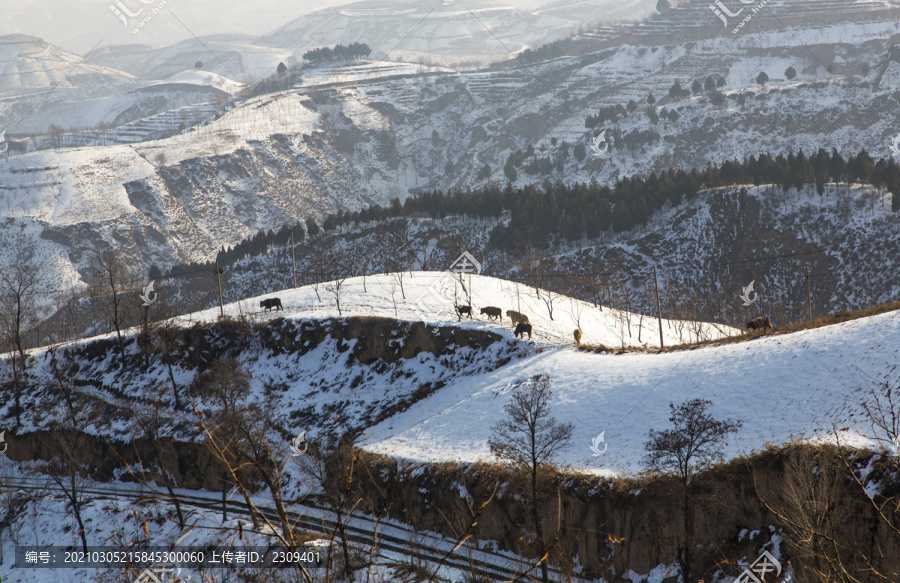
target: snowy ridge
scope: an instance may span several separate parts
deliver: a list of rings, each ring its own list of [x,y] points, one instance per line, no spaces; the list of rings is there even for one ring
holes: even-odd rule
[[[191,70],[187,70],[176,74],[163,81],[156,83],[152,83],[149,87],[155,87],[173,84],[185,84],[216,88],[229,94],[235,94],[243,88],[243,84],[209,71]]]
[[[412,271],[403,277],[403,291],[396,275],[367,275],[364,291],[362,277],[347,278],[342,284],[341,303],[343,317],[376,316],[426,322],[430,325],[457,325],[462,327],[504,331],[510,336],[512,325],[505,311],[514,310],[527,315],[534,331],[532,340],[535,345],[549,348],[574,344],[573,331],[579,327],[583,333],[582,344],[593,345],[659,348],[659,328],[655,317],[625,312],[541,290],[526,285],[486,276],[463,275],[462,281],[445,273]],[[254,318],[272,317],[259,314],[259,300],[277,295],[283,302],[285,317],[318,318],[338,317],[334,294],[328,291],[334,283],[319,283],[319,296],[311,285],[234,302],[225,306],[225,315],[233,318],[252,314]],[[668,346],[689,342],[713,340],[741,333],[734,328],[713,323],[686,323],[681,335],[677,331],[682,322],[663,319],[663,339]],[[176,318],[181,323],[214,322],[220,313],[218,307]],[[468,304],[466,289],[471,291],[473,317],[459,319],[454,306]],[[480,314],[480,309],[488,306],[500,307],[503,312],[502,321],[489,321],[488,317]],[[553,319],[549,314],[547,300],[553,305]]]
[[[668,425],[669,405],[695,398],[711,399],[715,417],[743,420],[744,428],[726,446],[726,457],[747,454],[770,443],[784,443],[794,436],[817,440],[826,438],[833,427],[847,428],[842,437],[859,446],[869,443],[863,436],[868,430],[860,415],[853,417],[864,378],[885,378],[900,353],[900,312],[892,312],[827,327],[733,344],[660,354],[591,354],[571,348],[575,314],[582,308],[583,342],[616,345],[620,338],[616,311],[561,297],[551,322],[544,304],[528,288],[493,278],[475,277],[472,285],[475,310],[489,301],[504,309],[515,308],[516,292],[535,327],[535,344],[543,349],[493,371],[455,380],[425,400],[366,431],[364,444],[373,451],[419,460],[467,462],[491,458],[486,445],[491,426],[503,415],[502,408],[515,385],[535,374],[548,373],[553,380],[555,399],[552,411],[557,418],[575,425],[574,445],[561,460],[576,469],[604,474],[639,472],[648,431]],[[346,281],[345,314],[393,316],[389,276],[368,277],[368,293],[361,293],[361,280]],[[428,323],[454,323],[453,301],[431,296],[429,288],[439,276],[416,273],[405,284],[410,301],[424,293]],[[307,288],[278,292],[289,316],[296,310],[318,316],[335,315],[326,291],[317,307],[314,290]],[[644,318],[642,337],[649,346],[658,346],[658,330],[654,319]],[[602,457],[592,458],[590,443],[603,430],[609,449]],[[668,345],[678,342],[672,321],[662,322]],[[229,307],[232,314],[251,310],[255,299]],[[496,327],[482,318],[480,322],[463,321],[459,326]],[[217,309],[194,315],[192,319],[214,319]],[[401,319],[417,312],[405,301],[400,315]],[[631,315],[632,324],[636,330],[641,316]],[[735,333],[735,329],[721,328],[721,333]],[[708,335],[718,329],[708,324]]]
[[[440,286],[448,292],[432,295],[439,274],[414,272],[404,278],[405,301],[395,275],[367,276],[364,290],[361,278],[345,280],[340,300],[344,316],[375,316],[426,321],[429,326],[460,326],[498,333],[503,341],[483,350],[465,349],[447,362],[425,354],[402,365],[410,374],[379,373],[372,377],[367,366],[349,362],[327,342],[302,358],[245,353],[239,356],[254,376],[253,394],[260,399],[265,385],[282,387],[272,408],[290,431],[317,433],[319,429],[366,425],[360,414],[412,392],[417,383],[440,382],[440,387],[409,407],[365,429],[363,444],[371,450],[417,460],[465,462],[491,458],[486,443],[512,389],[535,374],[550,373],[554,390],[553,416],[575,425],[575,442],[560,461],[580,470],[604,474],[639,472],[648,430],[668,425],[669,405],[698,397],[712,400],[715,417],[743,420],[744,427],[725,447],[728,458],[799,437],[823,440],[834,427],[845,428],[845,439],[864,446],[866,427],[855,413],[864,378],[880,379],[889,373],[900,352],[900,313],[892,312],[822,328],[697,349],[662,353],[599,354],[575,350],[571,334],[579,311],[585,342],[636,345],[639,325],[643,342],[652,347],[659,340],[655,319],[629,314],[559,297],[553,320],[534,289],[481,275],[463,278],[472,294],[476,318],[457,321],[451,286]],[[319,284],[320,301],[312,285],[228,304],[225,315],[261,321],[284,317],[301,322],[338,316],[330,283]],[[507,310],[518,306],[530,317],[535,333],[532,343],[512,338],[510,323],[489,322],[477,313],[489,303]],[[165,383],[165,370],[156,366],[146,377],[104,373],[105,360],[81,368],[128,395],[149,382]],[[183,325],[216,320],[218,308],[178,318]],[[265,314],[258,309],[260,299],[279,296],[286,310]],[[604,430],[608,451],[597,459],[591,455],[591,441]],[[706,324],[700,328],[707,337],[735,334],[736,330]],[[677,342],[676,321],[662,322],[667,346]],[[38,375],[48,374],[44,349],[36,352]],[[176,377],[180,384],[189,383],[194,373],[183,368]],[[360,374],[364,384],[348,390],[349,381]],[[499,368],[484,365],[508,355]],[[457,300],[466,292],[456,283]],[[632,335],[628,337],[627,320],[631,319]]]
[[[211,112],[209,105],[183,108],[184,95],[169,97],[163,114],[149,104],[96,96],[77,119],[106,120],[111,112],[148,108],[142,119],[103,134],[89,133],[89,141],[111,144],[9,155],[0,160],[0,220],[12,219],[17,226],[1,234],[0,254],[11,248],[9,232],[40,249],[51,240],[57,257],[49,281],[86,281],[86,259],[95,248],[119,247],[136,273],[143,274],[154,264],[165,270],[178,262],[210,260],[221,246],[231,246],[260,229],[278,229],[288,223],[401,199],[423,189],[507,184],[503,168],[510,154],[533,146],[536,156],[518,169],[514,187],[549,181],[611,183],[620,178],[675,168],[689,169],[748,155],[835,147],[846,153],[865,148],[875,159],[892,155],[887,146],[900,129],[894,126],[896,79],[875,66],[890,50],[889,38],[899,31],[897,20],[864,8],[878,3],[853,4],[833,20],[798,26],[793,32],[760,26],[725,42],[709,30],[700,40],[642,47],[622,32],[608,46],[582,55],[561,57],[537,64],[469,72],[372,61],[308,69],[301,87],[236,102],[231,110]],[[666,93],[677,79],[684,89],[712,72],[726,80],[724,104],[714,106],[706,93],[670,98]],[[587,131],[583,120],[603,105],[623,105],[633,98],[639,108],[618,121]],[[796,43],[796,35],[827,47],[848,44],[830,73]],[[67,198],[69,208],[87,209],[98,203],[104,211],[95,217],[85,212],[66,219],[64,229],[48,217],[49,199]],[[692,24],[677,9],[633,27],[635,35]],[[574,145],[588,147],[594,135],[607,129],[609,153],[577,160]],[[792,18],[814,9],[813,3],[789,2]],[[652,123],[645,97],[653,90],[660,119]],[[139,142],[130,154],[115,144],[161,136],[171,137]],[[193,85],[208,105],[215,89]],[[761,88],[754,79],[765,70],[771,80]],[[485,165],[492,174],[487,180],[474,180]],[[690,10],[715,18],[703,3]],[[783,77],[788,65],[798,70],[795,80]],[[652,139],[625,140],[638,132]],[[183,119],[188,128],[174,136]],[[164,76],[185,70],[182,64]],[[677,112],[677,121],[663,112]]]

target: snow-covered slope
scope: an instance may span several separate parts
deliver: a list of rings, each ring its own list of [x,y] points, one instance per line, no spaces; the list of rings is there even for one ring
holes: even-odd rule
[[[278,62],[284,62],[289,65],[299,62],[290,49],[281,49],[256,45],[250,37],[239,35],[223,35],[206,36],[202,42],[195,39],[186,40],[172,44],[103,46],[91,56],[95,61],[130,73],[143,80],[162,80],[187,69],[193,68],[197,61],[203,62],[205,70],[227,77],[236,77],[234,81],[243,82],[269,76],[275,73]]]
[[[652,13],[656,4],[650,0],[631,0],[625,3],[606,0],[587,2],[563,0],[531,10],[522,9],[495,0],[453,1],[427,3],[404,0],[367,0],[308,14],[256,39],[255,43],[262,46],[295,49],[299,57],[306,49],[358,42],[369,44],[375,57],[416,61],[421,59],[440,64],[485,64],[517,53],[529,46],[534,47],[572,34],[591,23],[625,20],[635,21]]]
[[[85,61],[82,57],[55,47],[37,38],[20,34],[0,36],[0,96],[12,94],[18,92],[55,87],[65,81],[68,87],[85,87],[130,81],[132,76],[117,70]]]
[[[176,74],[161,82],[151,84],[150,87],[157,88],[167,85],[176,85],[180,84],[195,85],[203,87],[211,87],[222,91],[229,94],[236,94],[243,86],[243,84],[227,78],[212,72],[199,70],[187,70]]]
[[[491,426],[503,416],[503,408],[516,384],[536,374],[550,374],[554,391],[553,416],[574,425],[573,445],[561,458],[576,468],[603,473],[630,473],[640,470],[649,431],[669,427],[670,405],[698,398],[711,400],[713,416],[743,421],[742,429],[727,441],[726,458],[761,450],[767,443],[781,444],[795,437],[823,440],[837,426],[845,439],[859,446],[868,442],[860,436],[871,430],[860,413],[861,392],[866,378],[882,379],[891,372],[900,354],[900,313],[893,312],[833,326],[728,345],[661,354],[596,355],[559,347],[473,379],[461,380],[368,431],[365,444],[372,450],[418,459],[470,461],[488,457],[487,441]],[[601,457],[592,456],[591,441],[602,432],[608,448]]]
[[[713,401],[713,415],[743,421],[743,429],[727,443],[726,455],[735,456],[798,436],[818,440],[836,426],[858,444],[867,427],[857,410],[864,379],[878,379],[889,373],[900,351],[900,312],[891,312],[824,328],[675,352],[592,353],[575,350],[570,336],[578,320],[584,333],[584,342],[654,346],[659,338],[655,319],[558,297],[553,319],[533,288],[483,276],[462,277],[471,293],[476,317],[458,322],[452,307],[465,293],[461,285],[430,271],[405,275],[402,290],[395,274],[345,280],[340,297],[343,316],[376,316],[425,321],[435,333],[447,338],[446,327],[497,334],[486,346],[458,346],[450,356],[439,357],[428,352],[390,364],[352,358],[358,339],[335,338],[330,318],[338,317],[333,282],[312,286],[278,292],[285,310],[265,314],[258,306],[262,296],[226,305],[226,315],[275,325],[277,346],[288,347],[304,329],[326,322],[325,339],[301,355],[259,347],[253,342],[234,354],[252,375],[252,398],[264,400],[288,432],[309,431],[309,435],[340,428],[365,429],[363,444],[372,450],[415,459],[471,461],[490,458],[486,442],[512,390],[535,374],[550,374],[554,393],[551,414],[575,425],[574,443],[560,460],[585,471],[631,473],[640,470],[648,430],[666,427],[670,404],[701,397]],[[79,378],[105,392],[114,403],[121,395],[139,397],[142,387],[169,383],[165,365],[153,364],[149,369],[108,371],[110,357],[94,350],[75,357]],[[518,307],[530,317],[535,333],[532,341],[514,339],[509,321],[491,322],[477,313],[489,303],[505,310]],[[49,352],[37,349],[31,375],[50,378]],[[709,339],[732,334],[736,331],[721,325],[686,326]],[[183,361],[174,367],[174,377],[181,386],[189,386],[197,371]],[[216,321],[219,310],[213,309],[178,318],[183,325]],[[591,456],[590,442],[603,431],[608,448],[600,458]],[[663,320],[663,332],[668,346],[678,343],[677,322]],[[35,403],[25,422],[26,430],[50,410]],[[106,430],[118,435],[128,427],[117,425]],[[401,348],[404,335],[391,334]],[[171,401],[168,389],[159,398]]]
[[[414,271],[403,275],[402,282],[397,274],[367,276],[364,287],[362,277],[348,278],[343,282],[340,297],[342,316],[382,316],[441,325],[456,324],[464,328],[512,331],[513,326],[505,312],[510,309],[527,315],[534,331],[532,341],[539,346],[555,347],[574,344],[573,331],[579,327],[583,333],[582,344],[612,347],[659,347],[659,328],[655,317],[624,312],[497,278],[475,275],[452,276],[444,272]],[[284,315],[288,317],[326,318],[338,316],[334,283],[318,284],[318,296],[313,285],[276,292],[284,306]],[[712,340],[740,333],[737,329],[712,323],[694,323],[682,337],[678,334],[676,321],[663,320],[663,339],[668,346],[689,342]],[[225,314],[232,317],[258,312],[262,296],[227,304]],[[177,318],[180,322],[215,321],[219,314],[218,307]],[[500,307],[504,313],[501,321],[490,322],[488,317],[480,315],[480,309],[488,306]],[[471,301],[474,317],[459,319],[455,305],[467,305]]]
[[[102,159],[117,164],[112,175],[137,177],[119,184],[117,197],[127,195],[152,246],[143,243],[131,220],[103,224],[81,214],[78,241],[101,247],[118,245],[141,274],[154,263],[165,269],[178,260],[209,260],[218,248],[235,244],[258,229],[279,229],[282,225],[340,210],[354,211],[374,203],[385,206],[422,189],[471,187],[480,169],[490,169],[489,183],[506,184],[504,166],[511,153],[533,146],[536,154],[518,168],[515,186],[558,180],[608,183],[622,177],[673,168],[689,169],[734,157],[835,147],[844,153],[866,148],[874,158],[889,156],[896,108],[890,65],[900,58],[891,52],[890,36],[900,32],[898,20],[878,2],[854,3],[823,15],[816,2],[790,0],[779,14],[796,28],[791,34],[762,12],[741,35],[723,35],[697,18],[716,19],[705,4],[696,3],[664,13],[637,27],[606,27],[580,36],[569,49],[572,54],[536,64],[472,71],[366,62],[307,69],[300,87],[241,101],[207,126],[190,125],[183,134],[135,145],[137,156],[95,145],[96,152],[62,150],[47,164],[44,155],[21,154],[0,160],[0,178],[14,189],[0,191],[0,219],[27,220],[16,208],[20,199],[45,200],[57,183],[57,175],[76,176],[83,187],[68,194],[86,208],[98,191],[112,191]],[[717,106],[705,92],[669,98],[668,91],[677,80],[684,89],[711,74],[722,76],[726,100]],[[638,109],[591,132],[585,128],[585,118],[601,106],[624,105],[633,98]],[[612,147],[602,156],[594,156],[587,147],[603,128]],[[105,119],[100,109],[125,105],[92,101],[82,119]],[[122,143],[112,134],[90,136],[91,143]],[[134,132],[133,140],[154,136],[149,122]],[[168,123],[193,115],[169,106]],[[73,240],[48,231],[45,235],[71,250]],[[177,221],[158,218],[175,212],[184,217],[186,233]],[[85,172],[84,156],[99,162],[95,172]],[[82,254],[69,253],[74,267],[83,271]],[[771,79],[762,87],[755,80],[761,70]],[[180,62],[165,77],[194,65]],[[794,80],[785,79],[788,65],[799,73]],[[651,90],[658,100],[652,108],[645,103]],[[583,146],[588,155],[579,161],[575,146]],[[815,54],[797,42],[817,43]],[[158,113],[148,102],[135,109]],[[818,18],[803,24],[804,14]]]

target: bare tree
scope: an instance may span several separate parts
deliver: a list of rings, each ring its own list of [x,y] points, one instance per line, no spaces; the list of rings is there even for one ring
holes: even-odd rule
[[[648,453],[644,460],[650,470],[675,473],[679,479],[683,502],[683,540],[680,546],[678,559],[683,581],[687,583],[691,582],[691,556],[694,535],[692,498],[690,490],[694,476],[702,469],[723,458],[722,444],[729,434],[737,432],[743,424],[739,421],[728,420],[718,421],[707,412],[713,402],[702,399],[694,399],[677,406],[670,404],[672,429],[657,431],[651,429],[646,447]]]
[[[507,416],[494,426],[488,443],[491,453],[497,458],[510,463],[518,469],[527,473],[529,480],[528,499],[534,528],[542,574],[542,582],[547,583],[549,579],[547,560],[550,549],[540,517],[541,496],[538,483],[541,470],[552,462],[555,456],[571,444],[573,426],[559,421],[550,415],[550,403],[552,399],[551,380],[549,375],[543,374],[532,377],[528,383],[516,390],[504,408]]]
[[[317,300],[321,303],[321,297],[319,293],[319,285],[326,279],[330,269],[329,260],[324,237],[319,237],[313,238],[311,235],[307,243],[309,254],[309,258],[308,262],[309,268],[309,275],[312,280],[312,286],[317,296]]]
[[[179,498],[174,491],[178,484],[177,478],[172,474],[170,465],[165,462],[173,457],[173,440],[165,435],[169,428],[170,421],[164,413],[166,409],[165,404],[156,397],[160,391],[149,387],[144,387],[142,403],[132,409],[133,414],[131,420],[135,434],[143,438],[149,449],[148,455],[142,458],[137,447],[134,448],[138,463],[137,467],[131,469],[132,475],[140,482],[151,487],[153,483],[158,487],[164,487],[168,495],[166,499],[174,503],[180,527],[185,529],[185,518]]]
[[[384,273],[390,273],[392,278],[398,283],[403,299],[405,300],[404,278],[411,267],[411,261],[414,257],[408,227],[408,220],[400,219],[391,222],[384,226],[384,230],[378,235],[378,240],[381,251],[381,259]]]
[[[92,285],[91,290],[92,296],[99,305],[109,323],[116,332],[120,353],[124,358],[124,341],[122,332],[125,327],[127,313],[126,282],[128,273],[124,258],[118,250],[110,250],[96,253],[92,259],[91,266]]]
[[[351,440],[340,438],[333,438],[319,446],[317,450],[301,457],[298,461],[302,474],[312,480],[317,489],[322,493],[325,504],[335,514],[335,530],[332,534],[332,539],[337,538],[340,542],[342,558],[341,574],[353,581],[354,564],[346,534],[346,525],[349,518],[363,501],[357,490],[359,457]],[[330,568],[331,559],[330,554],[328,559]]]
[[[85,502],[83,496],[88,478],[88,453],[82,442],[87,428],[98,421],[99,417],[92,401],[88,396],[78,392],[73,383],[69,368],[60,362],[60,358],[55,349],[50,349],[50,367],[54,381],[50,389],[57,396],[55,418],[51,425],[57,434],[55,457],[45,465],[44,470],[57,485],[63,490],[79,529],[78,534],[81,540],[84,552],[88,553],[88,545],[82,511]],[[69,358],[68,352],[63,352],[62,358]]]
[[[543,302],[547,308],[550,319],[554,321],[554,304],[561,296],[557,292],[553,291],[556,263],[552,258],[543,258],[535,255],[529,246],[525,253],[518,258],[516,264],[525,277],[525,283],[533,287],[537,299]]]
[[[259,530],[261,520],[268,534],[289,549],[296,549],[300,544],[295,521],[290,518],[285,502],[284,484],[287,456],[286,447],[277,445],[283,442],[271,416],[255,403],[248,403],[250,374],[233,359],[223,359],[214,362],[212,367],[195,381],[193,389],[195,412],[198,425],[204,436],[207,449],[224,469],[228,479],[241,495],[249,511],[254,527]],[[257,483],[263,483],[273,501],[278,524],[274,524],[268,513],[262,512],[252,498]],[[298,564],[301,576],[308,583],[312,583],[312,578],[302,565]]]
[[[429,271],[433,267],[435,256],[435,250],[426,243],[422,249],[421,256],[416,255],[420,270],[425,271]]]
[[[388,287],[381,283],[381,288],[390,292],[393,305],[395,313],[395,318],[399,317],[398,314],[398,309],[396,300],[397,282],[392,278],[390,278]]]
[[[853,570],[848,560],[849,550],[841,541],[849,514],[845,485],[846,475],[838,459],[842,453],[835,448],[820,448],[795,442],[791,445],[784,462],[784,475],[779,487],[779,502],[775,508],[769,507],[787,526],[786,546],[791,552],[792,564],[796,572],[814,575],[810,580],[846,583],[856,583],[862,580],[848,575]],[[889,581],[884,577],[871,580]]]
[[[64,129],[60,126],[51,123],[48,129],[50,138],[56,148],[60,148],[62,144],[62,140],[64,133]]]
[[[334,296],[339,315],[342,315],[341,302],[341,294],[344,283],[353,270],[353,264],[356,253],[355,249],[345,249],[336,242],[334,246],[326,253],[326,259],[330,269],[331,273],[329,277],[330,281],[325,285],[325,289]]]
[[[621,287],[611,286],[609,292],[610,316],[606,322],[606,327],[619,337],[623,353],[626,347],[626,332],[629,326],[631,315],[625,308],[626,303],[624,295],[620,295],[619,290],[625,290],[624,286]],[[612,296],[614,287],[616,291],[614,296]],[[612,307],[615,302],[616,307]]]
[[[58,331],[54,335],[51,343],[76,339],[78,338],[82,329],[82,314],[80,313],[78,301],[79,297],[73,286],[68,291],[57,294],[54,298],[55,309],[54,316],[58,323]]]
[[[861,406],[869,421],[871,430],[870,439],[877,443],[900,464],[900,381],[885,379],[880,381],[869,382],[862,393],[864,397]]]
[[[571,311],[570,315],[577,329],[581,329],[582,326],[581,321],[583,313],[584,308],[584,304],[579,300],[570,297],[570,307]]]
[[[174,407],[176,411],[183,409],[183,405],[181,401],[179,387],[174,374],[174,365],[180,361],[180,355],[179,350],[181,347],[180,336],[181,338],[181,328],[169,321],[155,331],[154,340],[162,361],[166,365],[170,384],[172,391]]]
[[[8,360],[12,369],[16,417],[16,430],[21,426],[21,401],[25,374],[28,362],[26,353],[27,339],[40,322],[35,303],[35,296],[42,282],[39,270],[32,254],[25,252],[21,258],[12,265],[0,271],[0,352],[14,352],[13,356]]]

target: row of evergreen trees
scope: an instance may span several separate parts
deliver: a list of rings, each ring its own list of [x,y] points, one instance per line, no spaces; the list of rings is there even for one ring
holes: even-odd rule
[[[340,227],[388,220],[401,217],[426,217],[441,219],[451,215],[499,218],[505,210],[510,210],[511,220],[508,226],[497,226],[491,234],[492,245],[499,249],[510,251],[529,245],[543,247],[554,241],[576,241],[585,236],[594,239],[605,231],[621,232],[644,224],[653,213],[668,203],[677,207],[685,200],[693,200],[702,189],[750,184],[774,184],[785,190],[815,186],[815,192],[822,196],[826,183],[864,183],[889,190],[892,194],[892,212],[900,212],[900,166],[892,159],[874,161],[865,151],[846,159],[834,149],[831,153],[821,149],[810,157],[802,153],[773,156],[766,154],[741,160],[732,160],[700,170],[669,170],[644,178],[634,177],[619,179],[613,187],[591,183],[530,185],[522,188],[492,186],[481,190],[425,191],[401,203],[395,198],[387,209],[377,204],[353,213],[342,211],[326,216],[321,229],[330,232]],[[270,247],[284,245],[290,241],[290,226],[285,226],[279,231],[261,232],[232,248],[219,253],[219,265],[227,265],[240,259],[265,253]],[[318,234],[320,229],[313,219],[307,219],[305,225],[295,224],[295,241]],[[191,265],[172,270],[172,275],[190,272]]]
[[[527,64],[544,61],[566,55],[571,53],[574,44],[571,39],[562,39],[541,46],[535,49],[526,49],[517,56],[516,60],[521,64]]]
[[[328,62],[338,60],[348,60],[367,57],[372,52],[367,44],[354,42],[347,46],[339,44],[333,48],[323,47],[310,50],[303,55],[304,60],[311,63],[315,63]]]
[[[175,266],[164,275],[154,265],[150,273],[150,279],[160,279],[164,277],[178,277],[199,273],[204,274],[213,270],[217,263],[220,267],[230,265],[240,260],[266,254],[270,249],[289,245],[291,240],[291,225],[285,225],[279,230],[260,230],[253,236],[243,240],[233,247],[222,247],[217,254],[215,262],[182,264]],[[294,242],[298,243],[305,240],[307,232],[312,236],[319,234],[321,230],[314,220],[310,218],[303,223],[298,222],[293,227]],[[327,219],[325,224],[332,225],[335,218],[332,214],[330,223]]]
[[[846,159],[834,149],[831,153],[821,149],[810,157],[802,153],[773,156],[766,154],[741,160],[732,160],[700,170],[667,170],[658,175],[654,173],[647,178],[634,177],[621,179],[612,187],[589,184],[529,186],[520,189],[491,187],[477,191],[424,192],[408,199],[402,205],[395,199],[387,210],[377,205],[359,212],[330,215],[325,221],[330,225],[358,224],[404,216],[424,216],[440,218],[455,214],[484,217],[499,217],[505,208],[511,211],[512,220],[507,230],[498,227],[492,235],[497,247],[512,250],[529,238],[531,244],[544,245],[556,236],[573,241],[585,236],[595,238],[604,230],[624,231],[645,223],[652,213],[667,203],[678,206],[686,199],[691,200],[703,189],[748,184],[775,184],[786,190],[815,185],[815,191],[822,196],[826,183],[865,183],[890,190],[893,195],[892,211],[900,211],[900,166],[892,159],[875,161],[864,151]]]

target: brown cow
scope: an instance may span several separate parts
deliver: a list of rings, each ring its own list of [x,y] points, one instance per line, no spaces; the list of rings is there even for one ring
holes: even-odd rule
[[[530,341],[532,334],[532,325],[527,323],[523,323],[519,322],[516,326],[514,334],[517,339],[521,333],[524,339],[524,334],[527,333]]]
[[[762,317],[762,316],[752,320],[746,324],[748,330],[756,330],[762,328],[763,330],[763,334],[765,334],[768,328],[774,328],[769,317]]]
[[[467,305],[463,305],[461,306],[456,306],[455,308],[458,314],[459,319],[461,322],[462,315],[465,314],[471,319],[472,314],[472,310],[471,306]]]
[[[506,314],[511,320],[514,326],[515,325],[521,322],[522,323],[528,324],[529,320],[528,316],[519,312],[511,310],[507,310]]]
[[[497,307],[488,306],[481,309],[481,315],[487,315],[489,319],[493,320],[498,317],[502,323],[502,310]]]
[[[574,331],[574,335],[575,343],[576,347],[580,347],[582,336],[582,332],[580,329],[576,328]]]
[[[260,307],[265,309],[266,312],[268,312],[272,309],[284,310],[280,298],[275,298],[270,298],[260,301]]]

